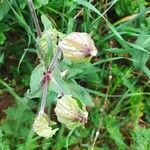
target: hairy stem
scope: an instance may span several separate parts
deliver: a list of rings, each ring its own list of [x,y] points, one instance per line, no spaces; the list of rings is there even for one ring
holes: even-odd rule
[[[43,85],[42,98],[41,103],[40,112],[43,112],[44,114],[44,109],[46,104],[46,100],[48,91],[48,81],[46,80]]]
[[[36,30],[38,37],[41,37],[42,33],[41,35],[41,31],[39,23],[35,10],[32,0],[28,0],[29,7],[31,12],[32,17],[36,28]]]
[[[55,53],[53,58],[48,68],[49,71],[52,72],[54,68],[57,63],[58,60],[61,55],[61,51],[60,48],[57,48],[56,53]]]
[[[42,96],[41,105],[40,112],[44,112],[44,108],[45,108],[46,101],[48,90],[48,85],[51,79],[51,77],[50,77],[53,71],[55,66],[57,63],[58,59],[61,55],[61,50],[59,48],[55,51],[57,52],[55,53],[53,58],[44,76],[43,81],[43,87]],[[36,29],[38,37],[41,37],[41,31],[37,16],[35,10],[32,0],[28,0],[28,2],[31,13]],[[58,89],[61,93],[63,96],[63,92],[58,83],[54,80],[55,83]]]
[[[62,96],[64,94],[63,91],[59,85],[55,80],[54,78],[51,78],[51,75],[53,71],[55,66],[57,63],[57,61],[61,53],[60,49],[58,48],[49,66],[46,73],[45,74],[43,80],[44,81],[43,88],[42,96],[41,105],[40,112],[44,112],[45,104],[46,106],[46,101],[48,90],[48,88],[50,80],[53,80],[55,85],[56,85],[58,89],[61,93]]]

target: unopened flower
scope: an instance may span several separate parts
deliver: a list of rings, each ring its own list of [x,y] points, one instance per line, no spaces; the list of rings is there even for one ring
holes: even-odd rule
[[[67,128],[73,130],[71,129],[75,129],[74,128],[86,123],[87,121],[88,116],[88,112],[86,110],[85,105],[80,101],[75,100],[77,99],[72,98],[72,96],[70,95],[64,95],[63,97],[57,100],[57,102],[56,106],[55,111],[58,121],[65,124]]]
[[[49,117],[45,113],[41,112],[41,114],[40,112],[36,118],[35,118],[33,126],[33,129],[35,133],[42,137],[49,138],[53,136],[56,132],[58,129],[59,128],[51,129],[53,128],[49,126],[51,122],[51,125],[54,125],[55,123],[50,121]]]
[[[72,33],[67,36],[61,41],[59,42],[58,47],[62,50],[64,57],[74,62],[83,62],[88,61],[94,56],[96,56],[97,52],[97,50],[94,44],[94,41],[93,41],[88,33],[78,32],[74,32]]]

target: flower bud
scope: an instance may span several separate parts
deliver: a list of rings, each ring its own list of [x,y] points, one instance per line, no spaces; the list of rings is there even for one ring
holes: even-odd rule
[[[74,62],[81,62],[90,61],[90,59],[94,56],[96,56],[97,52],[97,50],[94,44],[94,42],[91,38],[89,34],[86,33],[74,32],[72,33],[67,36],[61,41],[59,42],[58,47],[62,50],[64,57]]]
[[[87,122],[88,114],[88,113],[85,108],[85,105],[79,101],[77,103],[77,100],[71,97],[73,96],[70,95],[64,95],[63,97],[57,100],[57,105],[56,103],[55,111],[58,121],[65,124],[67,128],[71,130]]]
[[[49,138],[53,136],[56,132],[58,129],[59,128],[51,129],[53,128],[49,126],[50,124],[51,123],[51,125],[55,124],[53,121],[52,124],[50,120],[46,113],[40,112],[42,113],[38,113],[40,114],[35,118],[33,126],[33,129],[35,133],[42,137]]]

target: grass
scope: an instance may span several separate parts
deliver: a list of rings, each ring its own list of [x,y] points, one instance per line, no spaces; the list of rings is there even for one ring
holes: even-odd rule
[[[150,101],[150,72],[149,68],[150,64],[150,19],[149,15],[150,9],[150,4],[147,0],[134,1],[130,0],[96,1],[91,2],[82,0],[66,1],[62,0],[58,1],[41,1],[35,0],[34,2],[42,32],[46,27],[50,25],[48,21],[40,18],[45,15],[50,21],[53,27],[64,34],[68,34],[75,31],[89,33],[92,37],[98,50],[97,56],[92,59],[91,63],[79,64],[72,64],[68,61],[64,59],[60,62],[59,67],[60,71],[68,70],[66,78],[60,80],[59,72],[55,71],[57,81],[66,93],[69,91],[87,104],[87,110],[89,113],[88,122],[84,128],[78,127],[71,133],[64,125],[57,122],[54,109],[56,103],[55,99],[57,95],[54,86],[48,93],[46,108],[46,112],[50,118],[58,123],[56,126],[60,128],[57,134],[53,137],[49,139],[41,138],[34,133],[32,127],[33,121],[39,110],[40,98],[40,93],[34,91],[31,94],[28,89],[36,87],[39,83],[39,79],[36,72],[32,72],[36,66],[40,63],[37,53],[36,42],[37,36],[35,31],[33,19],[29,12],[29,7],[26,1],[11,1],[7,0],[6,2],[0,2],[0,8],[5,8],[6,12],[0,10],[1,17],[0,24],[0,69],[1,73],[0,86],[0,97],[6,101],[0,100],[0,116],[1,120],[0,125],[0,147],[4,150],[28,150],[41,149],[45,150],[52,149],[56,150],[67,149],[73,150],[77,149],[90,150],[128,149],[139,150],[150,150],[150,128]],[[3,109],[6,102],[11,101],[5,96],[6,92],[14,101],[7,109]],[[30,77],[36,78],[30,82]],[[33,87],[31,82],[35,82]],[[2,115],[4,111],[6,115]]]

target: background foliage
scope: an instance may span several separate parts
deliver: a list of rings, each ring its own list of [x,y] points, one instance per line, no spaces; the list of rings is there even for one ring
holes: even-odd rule
[[[62,61],[60,65],[62,70],[67,68],[69,72],[66,81],[67,81],[71,91],[76,91],[87,104],[90,102],[95,105],[94,107],[88,106],[87,108],[90,114],[88,122],[84,129],[78,127],[69,138],[69,149],[91,149],[93,144],[95,150],[123,149],[146,150],[150,150],[150,131],[149,127],[150,119],[150,72],[149,68],[150,64],[149,57],[150,59],[150,4],[148,0],[100,0],[89,1],[81,0],[58,0],[60,1],[52,0],[33,0],[40,21],[42,30],[44,29],[40,16],[44,15],[50,20],[52,24],[57,30],[66,34],[74,31],[87,32],[91,34],[94,39],[96,47],[99,51],[97,57],[92,59],[92,64],[71,64],[68,62]],[[36,82],[38,78],[32,71],[39,63],[36,53],[35,43],[36,38],[34,25],[26,0],[2,0],[0,3],[0,70],[1,74],[0,85],[0,116],[1,120],[0,133],[0,149],[5,150],[14,150],[54,149],[59,150],[67,147],[66,142],[68,138],[69,131],[64,126],[59,124],[60,129],[57,135],[50,139],[40,138],[33,133],[32,126],[33,120],[38,110],[40,99],[26,93],[29,87],[31,73],[35,78],[33,87],[36,87]],[[56,119],[55,115],[53,111],[55,101],[53,100],[56,96],[55,92],[51,92],[48,97],[47,104],[47,112],[51,118]],[[115,4],[103,16],[108,19],[106,20],[100,15],[108,9],[111,4]],[[99,137],[95,138],[96,131],[99,132]],[[91,99],[88,96],[90,93]]]

